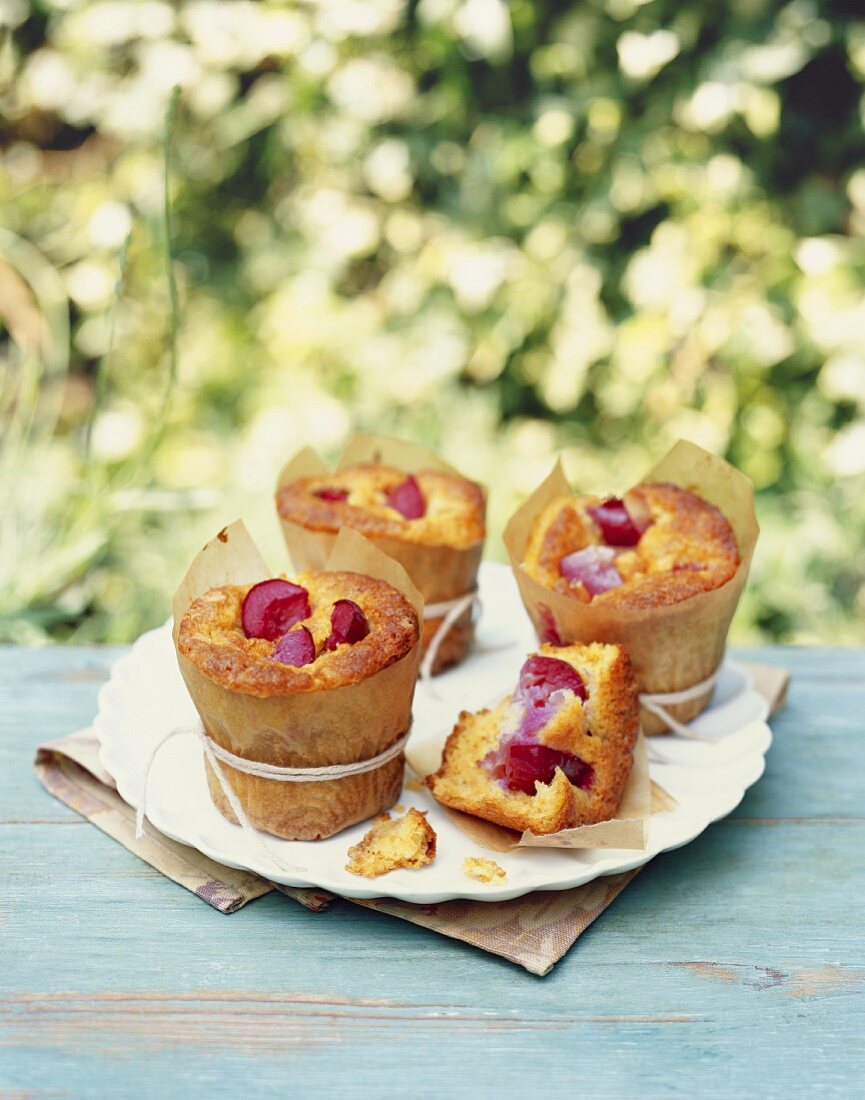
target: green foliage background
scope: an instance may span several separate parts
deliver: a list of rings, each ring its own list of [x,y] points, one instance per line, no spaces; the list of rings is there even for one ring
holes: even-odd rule
[[[755,481],[763,530],[751,585],[736,622],[737,639],[860,641],[865,599],[865,185],[863,150],[865,27],[853,4],[826,0],[586,0],[568,5],[513,0],[322,0],[289,4],[226,1],[1,0],[0,105],[5,120],[0,175],[0,307],[6,332],[0,406],[0,636],[17,641],[49,637],[125,641],[167,616],[169,594],[195,549],[224,522],[243,514],[275,565],[283,563],[270,497],[277,469],[304,442],[333,455],[354,427],[426,441],[490,487],[494,557],[503,520],[562,452],[574,483],[589,490],[623,489],[682,434],[726,455]],[[172,86],[182,88],[172,140],[172,230],[182,321],[174,370],[163,220],[162,131]]]

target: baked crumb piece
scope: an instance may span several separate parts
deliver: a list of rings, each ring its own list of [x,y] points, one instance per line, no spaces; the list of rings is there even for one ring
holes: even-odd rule
[[[500,882],[506,878],[507,872],[493,860],[477,857],[466,857],[463,862],[463,870],[466,875],[483,883]]]
[[[416,778],[409,778],[405,783],[405,789],[414,792],[421,792],[426,790],[426,784],[422,779]]]
[[[349,862],[345,869],[356,875],[373,878],[399,868],[417,869],[432,862],[436,854],[436,833],[426,820],[426,813],[410,808],[404,817],[393,819],[387,812],[378,816],[360,842],[348,850]]]

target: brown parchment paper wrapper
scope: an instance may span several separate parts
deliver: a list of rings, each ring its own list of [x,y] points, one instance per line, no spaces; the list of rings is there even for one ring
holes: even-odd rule
[[[404,658],[360,682],[326,690],[261,698],[226,688],[206,677],[178,651],[179,668],[207,733],[219,746],[246,759],[288,767],[318,767],[362,761],[383,752],[408,730],[420,652],[418,643]],[[293,783],[252,776],[222,763],[222,771],[254,827],[286,839],[311,840],[329,836],[396,803],[402,785],[404,762],[402,755],[372,771],[335,780]],[[173,602],[175,647],[181,618],[192,601],[217,584],[254,584],[272,576],[241,521],[227,527],[199,553],[179,587]],[[385,580],[408,599],[421,619],[423,599],[402,569],[354,530],[341,531],[321,569],[348,570]],[[227,819],[236,820],[210,764],[205,761],[209,789],[215,805]]]
[[[409,542],[393,538],[366,535],[381,551],[400,563],[420,592],[427,605],[455,599],[475,589],[483,548],[483,539],[463,550],[447,546]],[[356,434],[348,443],[336,465],[335,471],[358,464],[377,463],[395,467],[411,474],[434,468],[462,477],[457,470],[427,448],[402,441],[369,434]],[[311,530],[279,516],[284,537],[295,571],[322,569],[336,536],[328,532]],[[472,609],[468,608],[454,623],[440,644],[432,671],[436,674],[456,664],[466,656],[474,636]],[[328,474],[329,468],[311,447],[305,447],[286,464],[278,478],[277,493],[282,486],[302,478]],[[422,656],[441,623],[442,617],[426,619],[422,624],[423,637]]]
[[[540,638],[545,638],[549,625],[554,625],[563,642],[603,642],[623,644],[630,656],[641,693],[667,693],[686,689],[705,680],[717,669],[723,657],[729,625],[743,590],[759,530],[753,505],[753,488],[747,478],[722,459],[687,441],[680,440],[641,482],[669,482],[692,491],[717,506],[731,523],[739,547],[740,565],[727,584],[675,604],[644,610],[620,609],[593,602],[585,604],[565,594],[551,591],[529,575],[522,565],[531,530],[539,514],[557,497],[574,495],[560,463],[511,518],[504,532],[504,540],[523,602]],[[712,696],[711,688],[688,702],[665,707],[673,717],[686,724],[705,709]],[[646,734],[669,733],[665,721],[641,707],[641,726]]]
[[[675,807],[676,803],[672,796],[650,780],[645,739],[640,733],[634,745],[632,768],[625,786],[616,816],[608,821],[572,828],[541,836],[526,831],[521,835],[496,824],[440,804],[438,808],[473,842],[491,851],[506,852],[522,847],[542,847],[588,849],[602,849],[606,848],[644,850],[647,842],[647,819],[652,813],[665,812]],[[418,746],[410,746],[406,755],[408,764],[418,776],[425,777],[440,768],[443,744],[427,740]]]

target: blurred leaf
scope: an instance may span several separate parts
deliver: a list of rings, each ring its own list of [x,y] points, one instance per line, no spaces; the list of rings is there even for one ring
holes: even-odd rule
[[[589,490],[621,489],[681,434],[728,455],[758,485],[763,534],[736,627],[739,638],[857,640],[865,607],[865,177],[862,172],[863,30],[852,6],[826,0],[749,0],[720,6],[705,0],[596,0],[567,10],[527,0],[387,0],[286,6],[278,1],[52,1],[9,7],[11,31],[0,45],[0,105],[5,121],[0,194],[2,224],[38,257],[56,288],[51,352],[72,350],[52,383],[26,334],[37,295],[0,275],[0,309],[5,325],[0,393],[4,500],[0,629],[6,636],[127,640],[167,615],[168,596],[194,550],[228,519],[243,513],[279,564],[283,559],[270,496],[276,469],[305,442],[333,455],[354,427],[398,433],[437,446],[464,471],[491,484],[491,553],[507,515],[562,451],[577,483]]]

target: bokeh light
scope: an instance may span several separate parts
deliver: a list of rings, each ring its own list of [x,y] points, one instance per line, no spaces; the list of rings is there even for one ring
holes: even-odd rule
[[[733,636],[741,640],[861,641],[865,591],[865,178],[861,162],[865,73],[865,29],[851,6],[815,0],[721,6],[702,0],[597,0],[565,10],[529,0],[307,0],[299,4],[245,0],[0,0],[0,103],[5,121],[0,163],[0,355],[0,635],[14,641],[74,638],[127,641],[167,616],[169,595],[194,551],[222,524],[242,514],[276,567],[285,564],[270,493],[283,460],[306,443],[333,457],[356,428],[424,441],[491,488],[491,556],[500,557],[502,523],[561,453],[575,485],[590,491],[622,490],[681,435],[726,455],[755,481],[763,534]],[[163,124],[174,85],[181,91],[171,145],[172,262],[182,308],[174,377],[163,211]]]

